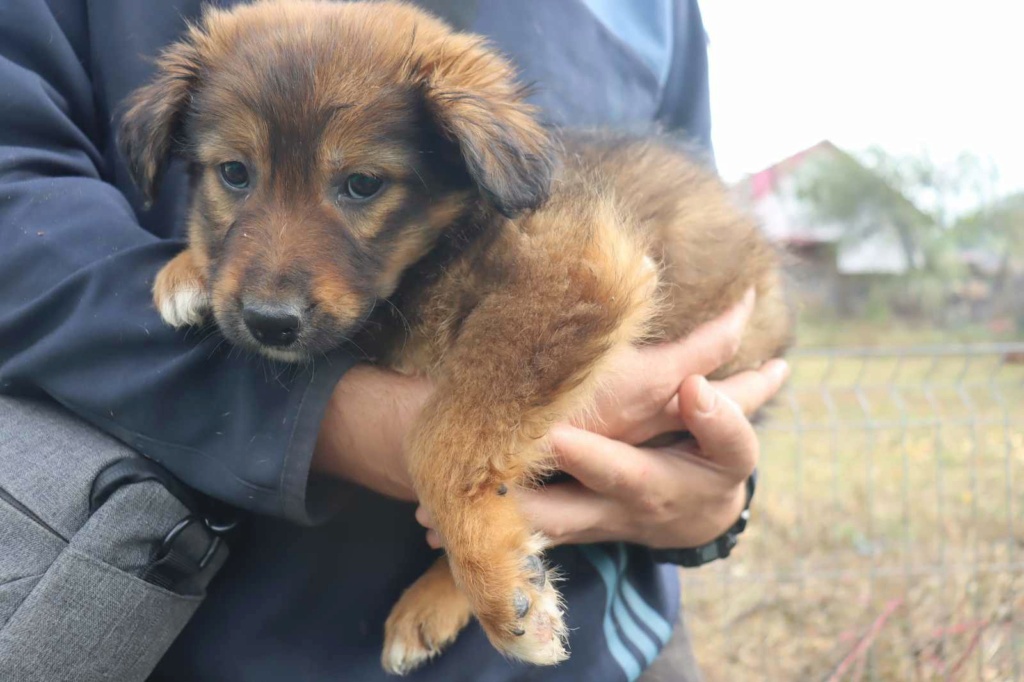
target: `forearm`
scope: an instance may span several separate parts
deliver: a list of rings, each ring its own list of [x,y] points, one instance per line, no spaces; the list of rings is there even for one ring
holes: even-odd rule
[[[428,380],[368,365],[357,365],[346,374],[336,387],[329,401],[319,435],[313,461],[314,470],[360,485],[389,496],[412,501],[416,499],[408,474],[403,452],[403,439],[432,390]]]

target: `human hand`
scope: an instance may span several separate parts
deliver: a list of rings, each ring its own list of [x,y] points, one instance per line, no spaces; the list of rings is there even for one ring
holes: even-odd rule
[[[692,547],[714,540],[736,521],[745,503],[746,480],[758,462],[759,440],[747,418],[778,391],[789,372],[784,360],[769,361],[763,367],[710,383],[701,376],[710,373],[734,356],[754,302],[752,295],[722,316],[696,330],[687,339],[629,351],[615,361],[591,419],[583,424],[555,426],[550,436],[557,465],[577,480],[519,492],[523,509],[555,544],[623,540],[655,547]],[[681,430],[688,430],[694,439],[662,447],[636,447],[656,435]],[[416,517],[429,528],[432,521],[428,511],[420,507]],[[441,539],[431,529],[427,542],[438,547]]]

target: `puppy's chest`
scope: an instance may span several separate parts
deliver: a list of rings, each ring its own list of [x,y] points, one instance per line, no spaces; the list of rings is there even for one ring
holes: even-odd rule
[[[432,273],[382,308],[377,319],[378,325],[369,346],[375,350],[375,363],[403,373],[436,376],[442,369],[450,350],[458,343],[463,326],[481,301],[498,283],[499,274],[471,254],[447,264],[441,271]]]
[[[489,213],[470,220],[464,229],[456,230],[430,254],[404,275],[397,291],[375,311],[369,327],[369,338],[362,345],[364,349],[372,349],[374,363],[405,373],[437,376],[442,370],[451,350],[460,340],[460,334],[476,308],[491,295],[506,288],[515,271],[514,263],[522,248],[520,231],[505,221],[496,222]]]

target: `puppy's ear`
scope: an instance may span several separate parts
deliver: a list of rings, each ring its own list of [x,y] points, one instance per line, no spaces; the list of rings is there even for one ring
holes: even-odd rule
[[[552,181],[554,154],[551,138],[538,121],[534,107],[525,102],[525,88],[518,84],[513,67],[478,38],[464,35],[449,35],[446,39],[418,52],[416,63],[412,65],[423,86],[428,109],[444,135],[458,144],[470,175],[484,196],[504,215],[511,217],[523,211],[535,209],[547,199]]]
[[[191,96],[198,82],[201,66],[199,51],[192,41],[188,40],[170,45],[158,58],[156,74],[151,82],[135,91],[129,99],[121,122],[118,139],[120,149],[127,161],[128,167],[134,181],[139,188],[147,208],[154,199],[156,186],[173,150],[175,138],[179,133]]]

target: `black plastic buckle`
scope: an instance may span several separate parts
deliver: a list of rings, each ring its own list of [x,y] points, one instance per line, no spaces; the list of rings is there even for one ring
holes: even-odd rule
[[[179,522],[172,528],[164,538],[154,555],[153,563],[166,559],[173,551],[182,551],[183,548],[177,548],[176,544],[182,536],[184,532],[197,523],[202,523],[205,528],[210,531],[210,540],[206,550],[198,560],[197,565],[199,570],[206,567],[222,541],[219,532],[213,529],[207,521],[194,515],[190,515]]]
[[[145,580],[180,594],[201,594],[210,576],[227,557],[227,545],[221,536],[239,526],[240,515],[225,505],[219,505],[195,494],[159,464],[141,457],[130,457],[113,462],[100,472],[94,480],[90,496],[90,514],[102,506],[118,489],[131,484],[152,481],[158,482],[188,509],[188,515],[175,524],[155,549],[149,562],[139,575]]]
[[[180,594],[198,594],[202,592],[204,583],[203,574],[213,561],[225,554],[226,548],[220,534],[211,529],[206,520],[197,515],[193,514],[182,519],[166,534],[143,572],[142,577],[149,582]]]

